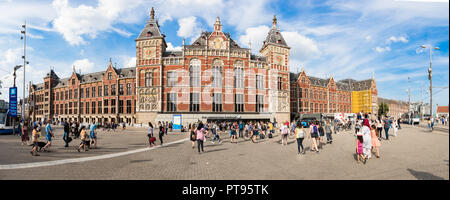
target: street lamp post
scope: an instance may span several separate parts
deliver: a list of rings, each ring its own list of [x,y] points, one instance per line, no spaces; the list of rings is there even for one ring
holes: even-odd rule
[[[431,119],[433,115],[432,92],[432,51],[433,47],[430,45],[431,46],[422,45],[421,48],[429,48],[430,56],[430,66],[428,70],[428,77],[430,81],[430,117]],[[434,47],[435,50],[439,50],[441,48],[437,47]]]
[[[28,64],[30,63],[26,61],[26,20],[24,25],[22,25],[23,30],[20,33],[24,35],[20,38],[24,40],[24,53],[22,57],[24,61],[23,68],[24,69],[23,74],[23,95],[22,112],[21,114],[24,121],[26,119],[25,116],[25,73],[26,75],[25,71],[26,67],[25,69],[26,64]]]

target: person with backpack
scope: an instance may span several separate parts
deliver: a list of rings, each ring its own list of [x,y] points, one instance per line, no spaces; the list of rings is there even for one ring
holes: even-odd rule
[[[282,126],[280,130],[282,137],[282,146],[287,146],[287,137],[289,133],[289,128],[287,120],[286,123]]]
[[[298,125],[295,129],[295,134],[297,142],[298,148],[298,154],[302,154],[301,153],[305,154],[304,148],[302,143],[303,143],[304,136],[305,134],[304,127],[302,125]]]
[[[51,120],[48,120],[47,123],[45,130],[47,134],[46,133],[47,144],[43,147],[44,151],[48,151],[46,150],[51,146],[52,142],[52,138],[56,137],[55,136],[52,129],[50,123],[51,125]]]
[[[318,149],[316,140],[317,140],[319,136],[318,135],[318,129],[316,125],[315,126],[315,122],[311,122],[310,129],[310,136],[312,140],[311,149],[311,151],[315,151],[314,150],[318,153],[319,153],[319,150]]]
[[[64,126],[63,130],[64,129],[63,139],[65,143],[65,147],[69,147],[69,144],[72,139],[70,136],[70,127],[68,122],[66,121],[65,121],[63,126]]]
[[[239,123],[239,138],[242,138],[243,136],[244,124],[241,120]]]

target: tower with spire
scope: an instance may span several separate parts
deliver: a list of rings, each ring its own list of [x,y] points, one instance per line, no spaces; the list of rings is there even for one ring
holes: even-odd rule
[[[163,89],[162,85],[163,77],[163,54],[166,52],[167,44],[165,40],[165,35],[161,33],[160,27],[157,19],[155,15],[155,10],[152,6],[150,13],[150,18],[136,40],[136,89],[137,93],[136,106],[136,115],[137,121],[152,121],[156,118],[156,113],[161,111],[162,107],[162,95]],[[151,80],[145,80],[150,78],[151,76]]]
[[[269,101],[274,102],[269,109],[270,111],[275,113],[277,121],[285,121],[290,119],[290,107],[289,103],[290,87],[289,80],[290,82],[289,73],[290,69],[289,64],[289,60],[290,48],[287,44],[282,35],[277,25],[277,19],[275,14],[272,21],[272,27],[263,43],[263,45],[260,50],[260,54],[265,57],[269,66]]]

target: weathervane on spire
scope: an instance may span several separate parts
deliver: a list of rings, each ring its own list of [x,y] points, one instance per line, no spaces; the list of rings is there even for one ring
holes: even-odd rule
[[[273,20],[273,27],[276,27],[277,23],[277,19],[275,14]]]
[[[155,10],[154,12],[154,7],[152,7],[150,14],[151,21],[152,20],[154,20]]]

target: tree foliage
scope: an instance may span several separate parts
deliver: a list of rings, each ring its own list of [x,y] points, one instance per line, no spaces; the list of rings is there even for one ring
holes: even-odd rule
[[[378,116],[384,116],[389,112],[389,108],[388,104],[384,103],[380,103],[378,111]]]

